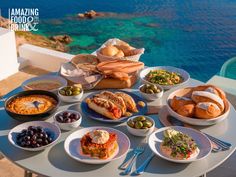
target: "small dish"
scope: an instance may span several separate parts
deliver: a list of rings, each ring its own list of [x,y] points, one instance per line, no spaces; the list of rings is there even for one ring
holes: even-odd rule
[[[183,80],[179,83],[174,85],[161,85],[162,86],[164,90],[168,90],[173,88],[184,84],[188,82],[190,78],[190,76],[188,72],[182,69],[170,66],[157,66],[155,67],[148,67],[144,69],[140,72],[140,78],[142,81],[142,83],[145,83],[154,84],[150,82],[145,78],[147,74],[151,71],[156,70],[165,70],[171,72],[179,73],[181,76]],[[155,85],[159,86],[160,84],[155,84]]]
[[[133,134],[131,135],[139,136],[143,137],[151,134],[154,130],[155,126],[155,122],[151,117],[138,115],[139,116],[136,116],[130,117],[126,123],[127,131],[128,129],[129,133]],[[129,125],[129,121],[133,121],[133,120],[138,117],[145,117],[146,119],[147,120],[151,122],[152,124],[153,125],[149,128],[141,129],[143,128],[137,129],[139,128],[134,128]]]
[[[199,131],[195,130],[191,128],[182,127],[178,126],[171,126],[169,127],[164,127],[159,129],[151,134],[149,138],[148,143],[150,148],[155,154],[164,159],[172,162],[179,163],[188,163],[204,159],[205,158],[211,153],[212,147],[210,140],[202,133]],[[181,160],[173,159],[169,157],[164,155],[161,150],[160,147],[164,137],[163,134],[164,131],[170,128],[188,135],[191,136],[196,143],[198,147],[199,151],[198,155],[193,158],[185,159]]]
[[[146,93],[142,91],[142,88],[146,85],[148,84],[142,84],[139,88],[140,93],[142,96],[144,98],[149,101],[153,101],[162,97],[164,92],[163,88],[160,86],[154,85],[155,84],[151,84],[149,85],[153,85],[158,88],[160,91],[159,93]]]
[[[71,130],[76,128],[81,124],[82,120],[82,115],[77,111],[71,110],[67,110],[65,111],[61,111],[56,113],[53,118],[54,118],[54,122],[61,128],[59,129],[66,130]],[[61,119],[63,120],[68,119],[70,120],[69,122],[61,122],[58,120],[58,116],[62,115]],[[70,119],[70,115],[74,121],[71,122],[71,118]],[[67,115],[63,115],[63,113],[67,113]],[[78,118],[78,119],[75,117],[77,114]],[[76,115],[72,117],[71,115]]]
[[[56,93],[59,88],[67,86],[67,80],[62,77],[53,75],[44,75],[46,76],[35,77],[27,80],[23,82],[21,87],[25,90],[43,90],[50,91]]]
[[[61,91],[64,89],[69,88],[74,86],[67,86],[62,88],[61,87],[58,91],[58,94],[60,98],[63,102],[67,102],[69,103],[81,101],[79,100],[82,98],[83,94],[83,90],[84,89],[80,88],[80,93],[75,95],[65,95],[61,94]]]
[[[86,163],[89,164],[102,164],[119,159],[125,156],[127,153],[130,147],[130,142],[129,138],[125,134],[118,130],[112,128],[106,127],[88,127],[90,128],[86,128],[80,129],[74,132],[67,137],[64,144],[64,148],[67,154],[72,158],[80,162]],[[85,134],[94,130],[97,130],[95,129],[100,129],[105,130],[109,132],[117,134],[117,139],[118,147],[117,152],[107,159],[100,159],[91,157],[82,153],[80,140]]]
[[[31,122],[27,122],[19,125],[15,127],[9,132],[8,136],[8,140],[9,140],[11,144],[20,149],[22,149],[28,151],[39,151],[43,150],[52,145],[56,143],[60,137],[61,133],[59,127],[52,123],[41,121],[33,121]],[[23,130],[28,128],[30,126],[39,126],[43,128],[43,129],[51,134],[52,142],[49,144],[39,147],[32,148],[24,147],[21,146],[17,144],[17,135]]]

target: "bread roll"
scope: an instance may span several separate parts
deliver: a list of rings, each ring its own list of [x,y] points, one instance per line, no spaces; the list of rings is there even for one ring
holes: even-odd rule
[[[119,50],[118,53],[117,53],[113,56],[116,57],[121,58],[125,56],[122,50]]]
[[[222,112],[218,106],[214,103],[210,102],[201,102],[197,104],[195,110],[195,116],[199,118],[206,119],[215,118],[219,116]]]
[[[197,103],[202,102],[210,102],[214,103],[219,107],[221,112],[223,112],[224,108],[224,102],[218,95],[205,91],[195,91],[192,93],[192,97],[191,97],[193,101]]]
[[[172,100],[170,101],[170,105],[173,110],[176,111],[181,107],[187,104],[194,104],[194,102],[190,99],[192,98],[184,97],[174,96]]]
[[[118,49],[123,51],[123,52],[126,57],[129,53],[129,51],[135,49],[135,48],[128,45],[116,45],[114,46],[118,48]]]
[[[193,87],[193,91],[205,91],[218,95],[221,99],[225,99],[226,97],[226,95],[224,91],[218,87],[217,87],[213,85],[201,85],[199,86],[198,86],[194,88]]]
[[[179,108],[176,112],[181,115],[187,117],[193,117],[193,116],[195,112],[195,104],[193,103],[189,104],[187,104],[180,107]]]
[[[135,102],[131,96],[123,92],[116,92],[115,94],[118,96],[122,97],[125,103],[128,110],[132,112],[138,112],[138,110]]]
[[[120,97],[109,91],[102,91],[104,92],[99,93],[101,94],[95,95],[101,98],[103,98],[110,101],[120,108],[122,112],[122,116],[123,115],[126,113],[126,109],[127,109],[124,101],[123,98]]]
[[[100,50],[100,53],[103,55],[109,56],[113,56],[117,54],[119,51],[115,46],[109,45],[105,47]]]
[[[95,98],[87,99],[86,101],[88,105],[89,108],[102,115],[108,118],[113,119],[119,119],[121,117],[122,113],[120,109],[114,104],[110,101],[102,98],[93,97]]]

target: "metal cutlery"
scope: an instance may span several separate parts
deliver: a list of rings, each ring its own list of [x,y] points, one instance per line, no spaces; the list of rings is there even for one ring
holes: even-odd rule
[[[126,170],[122,173],[125,175],[127,175],[131,173],[133,165],[136,160],[138,156],[144,152],[144,148],[143,146],[139,146],[134,149],[134,153],[130,160],[129,160],[125,163],[120,166],[120,169],[124,169]]]
[[[151,153],[150,157],[149,155],[148,157],[143,163],[143,164],[138,167],[134,172],[134,174],[138,175],[142,174],[152,159],[155,155],[154,153]]]

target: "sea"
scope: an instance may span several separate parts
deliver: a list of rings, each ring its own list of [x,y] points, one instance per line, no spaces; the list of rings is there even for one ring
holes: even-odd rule
[[[141,56],[140,60],[144,62],[146,66],[158,66],[165,65],[178,67],[183,69],[190,73],[191,77],[205,82],[220,71],[222,64],[230,58],[236,56],[236,0],[68,0],[50,0],[0,0],[0,7],[2,15],[7,17],[7,8],[39,8],[39,22],[38,29],[35,33],[50,37],[54,35],[67,34],[72,37],[73,42],[68,45],[69,53],[73,54],[86,53],[90,53],[94,51],[107,40],[111,38],[118,38],[128,42],[137,48],[145,47],[145,53]],[[99,12],[111,12],[115,15],[99,18],[82,20],[76,17],[78,13],[82,13],[92,9]]]

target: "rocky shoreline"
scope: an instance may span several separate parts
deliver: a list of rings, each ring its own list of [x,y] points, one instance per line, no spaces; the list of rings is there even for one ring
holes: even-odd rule
[[[42,47],[59,51],[63,52],[67,52],[68,51],[68,47],[66,45],[73,41],[72,40],[69,35],[60,35],[49,37],[41,36],[43,35],[33,34],[32,32],[24,31],[15,31],[16,42],[17,50],[21,44],[30,44]],[[1,16],[0,16],[0,27],[4,28],[8,28],[9,20]]]

